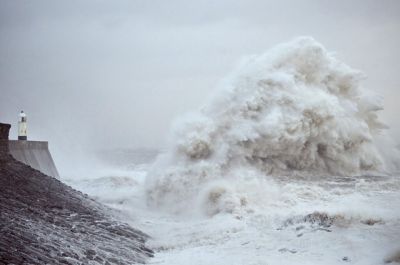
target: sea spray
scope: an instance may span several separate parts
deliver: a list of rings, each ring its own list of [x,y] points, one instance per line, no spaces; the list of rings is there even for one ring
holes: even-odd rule
[[[360,85],[360,81],[364,78],[363,74],[339,61],[326,51],[324,47],[313,39],[308,37],[301,37],[288,43],[279,45],[262,55],[251,57],[239,67],[211,101],[202,110],[184,117],[174,126],[170,148],[155,164],[147,179],[147,194],[149,203],[154,206],[160,206],[176,212],[195,210],[199,204],[210,215],[223,211],[236,213],[249,208],[249,200],[279,200],[279,192],[274,179],[280,176],[312,176],[325,177],[341,175],[349,176],[387,171],[385,160],[377,147],[377,137],[386,126],[379,121],[377,112],[382,109],[381,98]]]

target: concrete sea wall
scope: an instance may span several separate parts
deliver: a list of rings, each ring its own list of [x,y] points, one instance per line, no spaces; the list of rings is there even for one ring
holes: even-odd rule
[[[42,141],[30,141],[12,140],[8,140],[9,132],[11,125],[9,124],[0,123],[0,149],[12,155],[13,158],[35,169],[40,171],[45,174],[59,179],[59,175],[56,167],[48,148],[48,142]]]
[[[48,148],[48,142],[38,141],[28,141],[8,140],[8,146],[10,154],[17,160],[38,170],[47,175],[59,178],[58,172]]]

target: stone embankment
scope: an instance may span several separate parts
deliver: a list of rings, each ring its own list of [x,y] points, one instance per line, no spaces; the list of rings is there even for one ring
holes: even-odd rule
[[[64,184],[57,179],[46,175],[16,160],[9,154],[7,140],[0,140],[0,264],[132,264],[145,263],[148,257],[152,256],[153,252],[144,245],[148,235],[116,220],[107,213],[108,209],[79,192]],[[1,132],[4,137],[7,132]]]

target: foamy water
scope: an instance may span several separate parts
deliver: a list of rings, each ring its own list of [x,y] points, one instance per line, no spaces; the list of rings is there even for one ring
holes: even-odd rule
[[[160,157],[150,172],[147,182],[148,201],[152,206],[178,213],[192,212],[200,205],[205,206],[200,211],[209,213],[221,211],[239,211],[245,204],[249,207],[258,207],[252,203],[277,199],[274,193],[282,194],[275,185],[274,181],[282,177],[328,178],[332,176],[352,176],[374,174],[386,174],[395,170],[398,153],[394,146],[383,143],[388,141],[384,134],[385,125],[379,121],[377,112],[382,109],[381,98],[362,86],[362,74],[336,59],[320,44],[311,38],[299,38],[291,42],[280,45],[261,55],[251,57],[229,76],[217,91],[215,97],[201,109],[176,122],[166,154]]]
[[[262,194],[257,194],[262,200],[258,203],[252,203],[258,208],[244,208],[231,213],[223,212],[212,215],[178,215],[149,208],[146,203],[145,181],[147,172],[146,167],[142,164],[138,170],[113,172],[108,172],[108,176],[70,181],[68,183],[92,196],[101,202],[116,210],[115,214],[132,225],[153,236],[147,244],[158,252],[149,264],[259,264],[381,264],[400,249],[400,181],[398,176],[388,177],[369,177],[347,178],[340,177],[330,180],[280,180],[275,183],[276,193],[263,198]],[[325,213],[330,219],[325,220],[316,218],[314,223],[305,217],[316,212]],[[259,184],[258,190],[269,187],[270,183]]]
[[[232,265],[297,264],[382,264],[400,258],[400,179],[395,170],[398,152],[384,135],[384,125],[378,120],[377,111],[382,109],[380,97],[363,87],[361,82],[362,74],[337,60],[318,43],[310,38],[301,38],[277,47],[264,54],[248,58],[218,89],[214,98],[201,109],[180,120],[174,125],[169,147],[154,163],[121,165],[97,170],[95,174],[66,180],[70,184],[116,210],[115,214],[151,236],[148,245],[158,252],[149,264],[228,264]]]

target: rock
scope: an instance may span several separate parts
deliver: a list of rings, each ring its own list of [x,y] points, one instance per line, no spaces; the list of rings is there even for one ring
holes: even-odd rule
[[[400,250],[397,251],[393,253],[387,258],[385,259],[385,263],[400,263]]]
[[[321,230],[329,232],[332,230],[326,229],[332,226],[334,224],[340,223],[344,221],[344,217],[340,215],[328,215],[327,213],[319,212],[317,212],[317,211],[310,214],[308,214],[304,216],[296,216],[286,220],[283,224],[283,226],[278,229],[282,229],[286,227],[294,225],[301,224],[303,225],[300,225],[296,226],[295,230],[298,231],[305,229],[304,223],[305,224],[307,224],[312,227],[318,229],[316,230]]]

